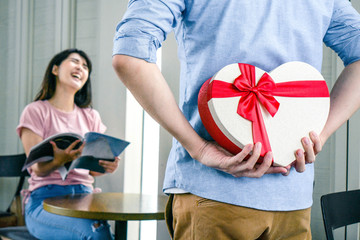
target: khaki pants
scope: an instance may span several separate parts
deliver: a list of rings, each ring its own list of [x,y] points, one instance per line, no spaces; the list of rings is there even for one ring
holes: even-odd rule
[[[265,239],[278,240],[282,239],[293,240],[311,240],[310,217],[310,208],[304,210],[292,211],[264,211],[232,205],[206,199],[190,194],[177,194],[170,196],[166,209],[166,220],[171,237],[175,240],[181,239],[188,240],[220,240],[224,239],[245,240]]]

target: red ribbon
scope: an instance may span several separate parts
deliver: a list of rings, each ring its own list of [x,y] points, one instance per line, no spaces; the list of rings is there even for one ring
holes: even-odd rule
[[[268,137],[260,108],[260,104],[264,107],[271,116],[274,117],[279,108],[280,104],[273,96],[294,97],[329,97],[327,86],[325,81],[318,81],[314,80],[306,81],[298,81],[275,83],[271,77],[266,73],[263,74],[256,85],[255,67],[251,65],[238,63],[241,75],[236,78],[233,83],[229,83],[218,80],[213,80],[209,86],[212,91],[208,91],[207,101],[213,98],[223,98],[241,96],[237,109],[237,113],[244,118],[252,122],[253,143],[262,142],[262,148],[261,155],[263,156],[266,152],[271,151],[271,146]]]

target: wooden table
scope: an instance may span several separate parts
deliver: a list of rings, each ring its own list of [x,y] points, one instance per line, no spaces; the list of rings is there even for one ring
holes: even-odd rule
[[[56,214],[66,216],[81,218],[104,220],[115,220],[115,240],[126,239],[127,235],[127,221],[132,220],[161,220],[165,219],[164,214],[166,204],[168,197],[163,195],[158,196],[154,195],[128,194],[126,193],[94,193],[90,194],[77,194],[51,198],[44,200],[43,206],[46,211]]]

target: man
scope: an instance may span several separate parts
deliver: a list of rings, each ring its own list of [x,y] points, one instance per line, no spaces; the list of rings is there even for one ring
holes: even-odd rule
[[[201,0],[186,1],[182,0],[140,0],[129,2],[129,7],[118,27],[114,40],[113,65],[119,77],[147,112],[175,137],[168,161],[163,190],[171,195],[167,212],[167,223],[173,239],[311,239],[310,218],[315,157],[331,134],[360,107],[360,96],[356,93],[360,88],[360,43],[360,17],[347,0],[246,1],[242,0],[217,1]],[[254,65],[266,71],[270,71],[283,63],[296,60],[306,62],[321,71],[323,42],[337,52],[346,66],[332,90],[330,115],[322,133],[313,132],[301,139],[304,148],[296,151],[292,167],[271,167],[272,154],[268,151],[261,164],[256,164],[261,150],[261,143],[247,145],[235,157],[213,142],[200,120],[197,105],[197,98],[200,87],[209,77],[228,64],[241,62]],[[165,80],[156,66],[156,51],[171,30],[174,30],[178,45],[178,53],[181,64],[179,109]],[[245,158],[251,152],[251,158]]]

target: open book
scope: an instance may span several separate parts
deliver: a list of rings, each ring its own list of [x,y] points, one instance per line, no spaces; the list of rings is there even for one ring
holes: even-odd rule
[[[62,133],[51,136],[31,148],[29,154],[23,167],[23,171],[35,163],[48,161],[53,159],[53,148],[49,141],[54,141],[59,149],[65,149],[72,143],[80,138],[81,142],[73,149],[79,148],[84,141],[85,143],[81,156],[71,162],[66,163],[64,166],[58,169],[63,180],[65,179],[69,171],[75,168],[82,168],[97,172],[104,173],[105,171],[103,167],[98,164],[99,159],[100,160],[114,161],[116,156],[119,156],[122,152],[129,144],[129,142],[103,134],[94,132],[87,132],[84,137],[75,133]]]

